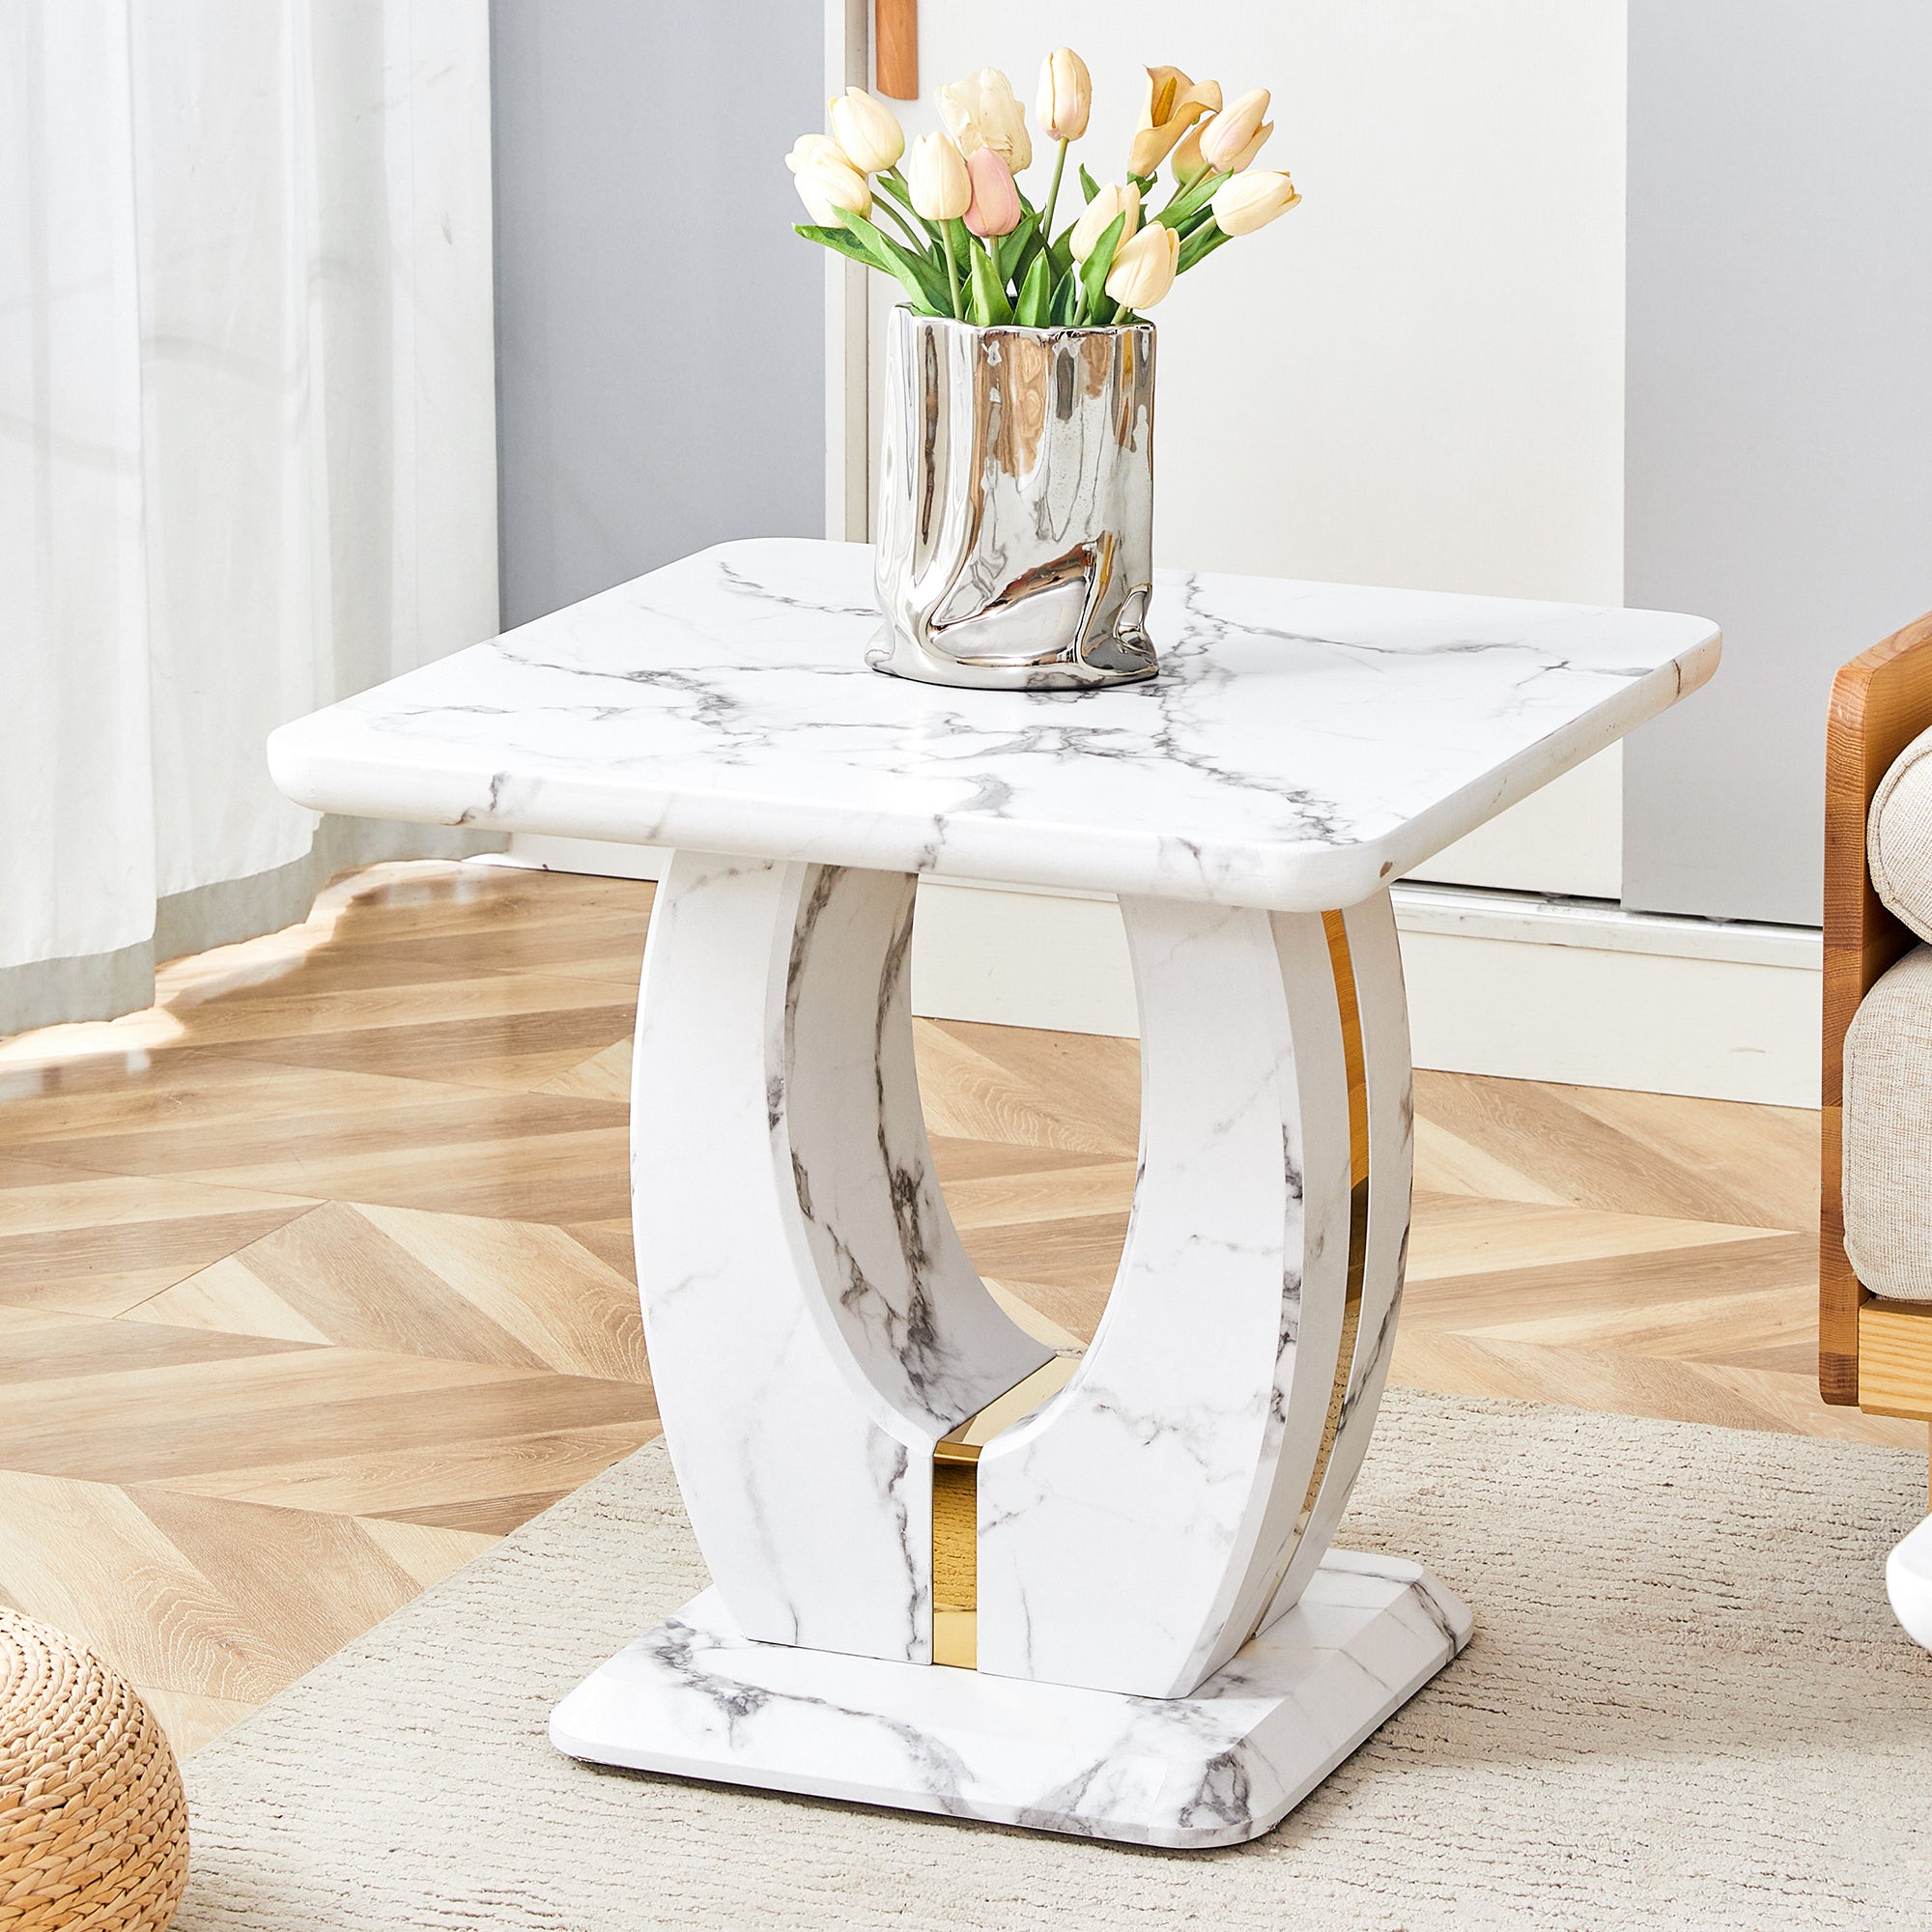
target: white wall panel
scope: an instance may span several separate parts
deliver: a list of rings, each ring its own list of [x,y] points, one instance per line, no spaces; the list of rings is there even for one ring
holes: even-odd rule
[[[1639,733],[1628,748],[1628,899],[1654,910],[1810,924],[1820,920],[1825,723],[1834,668],[1932,607],[1932,170],[1925,162],[1924,102],[1932,80],[1932,8],[1918,0],[1637,0],[1631,37],[1629,580],[1634,598],[1707,613],[1726,631],[1726,665],[1708,689]]]

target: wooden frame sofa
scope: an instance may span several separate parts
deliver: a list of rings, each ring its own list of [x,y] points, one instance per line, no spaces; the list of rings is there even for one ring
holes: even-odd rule
[[[1921,938],[1882,902],[1868,864],[1867,827],[1874,800],[1903,752],[1932,726],[1932,614],[1926,615],[1845,665],[1836,675],[1831,701],[1827,743],[1823,987],[1822,1190],[1820,1262],[1819,1382],[1825,1402],[1932,1423],[1932,1301],[1877,1296],[1861,1281],[1847,1251],[1844,1184],[1846,1041],[1861,1005],[1881,979],[1921,944]]]

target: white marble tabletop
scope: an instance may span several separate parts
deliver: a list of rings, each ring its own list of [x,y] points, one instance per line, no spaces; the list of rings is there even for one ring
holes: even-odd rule
[[[865,651],[879,624],[868,548],[788,538],[725,543],[282,727],[270,741],[270,769],[285,793],[317,810],[1019,883],[1096,889],[1291,910],[1349,906],[1668,706],[1712,675],[1720,645],[1715,625],[1690,615],[1246,577],[1159,572],[1149,619],[1164,667],[1156,681],[1075,695],[956,691],[891,678],[866,668]]]

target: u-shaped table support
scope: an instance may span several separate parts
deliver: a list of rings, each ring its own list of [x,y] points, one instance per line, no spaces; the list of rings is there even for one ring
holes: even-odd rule
[[[715,1587],[600,1670],[557,1709],[552,1736],[575,1756],[1173,1846],[1235,1842],[1267,1828],[1462,1647],[1469,1614],[1414,1564],[1328,1549],[1365,1452],[1386,1374],[1406,1246],[1411,1150],[1410,1065],[1399,956],[1387,895],[1338,913],[1276,913],[1167,899],[1122,900],[1143,1023],[1142,1155],[1127,1243],[1100,1330],[1070,1377],[994,1302],[963,1252],[931,1168],[913,1062],[908,976],[915,880],[910,875],[680,853],[659,890],[645,957],[634,1072],[633,1180],[639,1270],[653,1376],[673,1464]],[[957,1584],[935,1586],[934,1468],[1015,1385],[1045,1397],[969,1456],[972,1669],[950,1669],[933,1629]]]

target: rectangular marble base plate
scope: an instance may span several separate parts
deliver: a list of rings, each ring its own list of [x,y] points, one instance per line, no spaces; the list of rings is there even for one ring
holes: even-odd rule
[[[562,1752],[605,1764],[1163,1847],[1203,1848],[1242,1842],[1270,1829],[1465,1645],[1473,1623],[1468,1609],[1417,1565],[1397,1558],[1330,1551],[1297,1605],[1266,1628],[1190,1697],[1166,1700],[748,1641],[712,1589],[599,1668],[554,1711],[549,1735]]]

